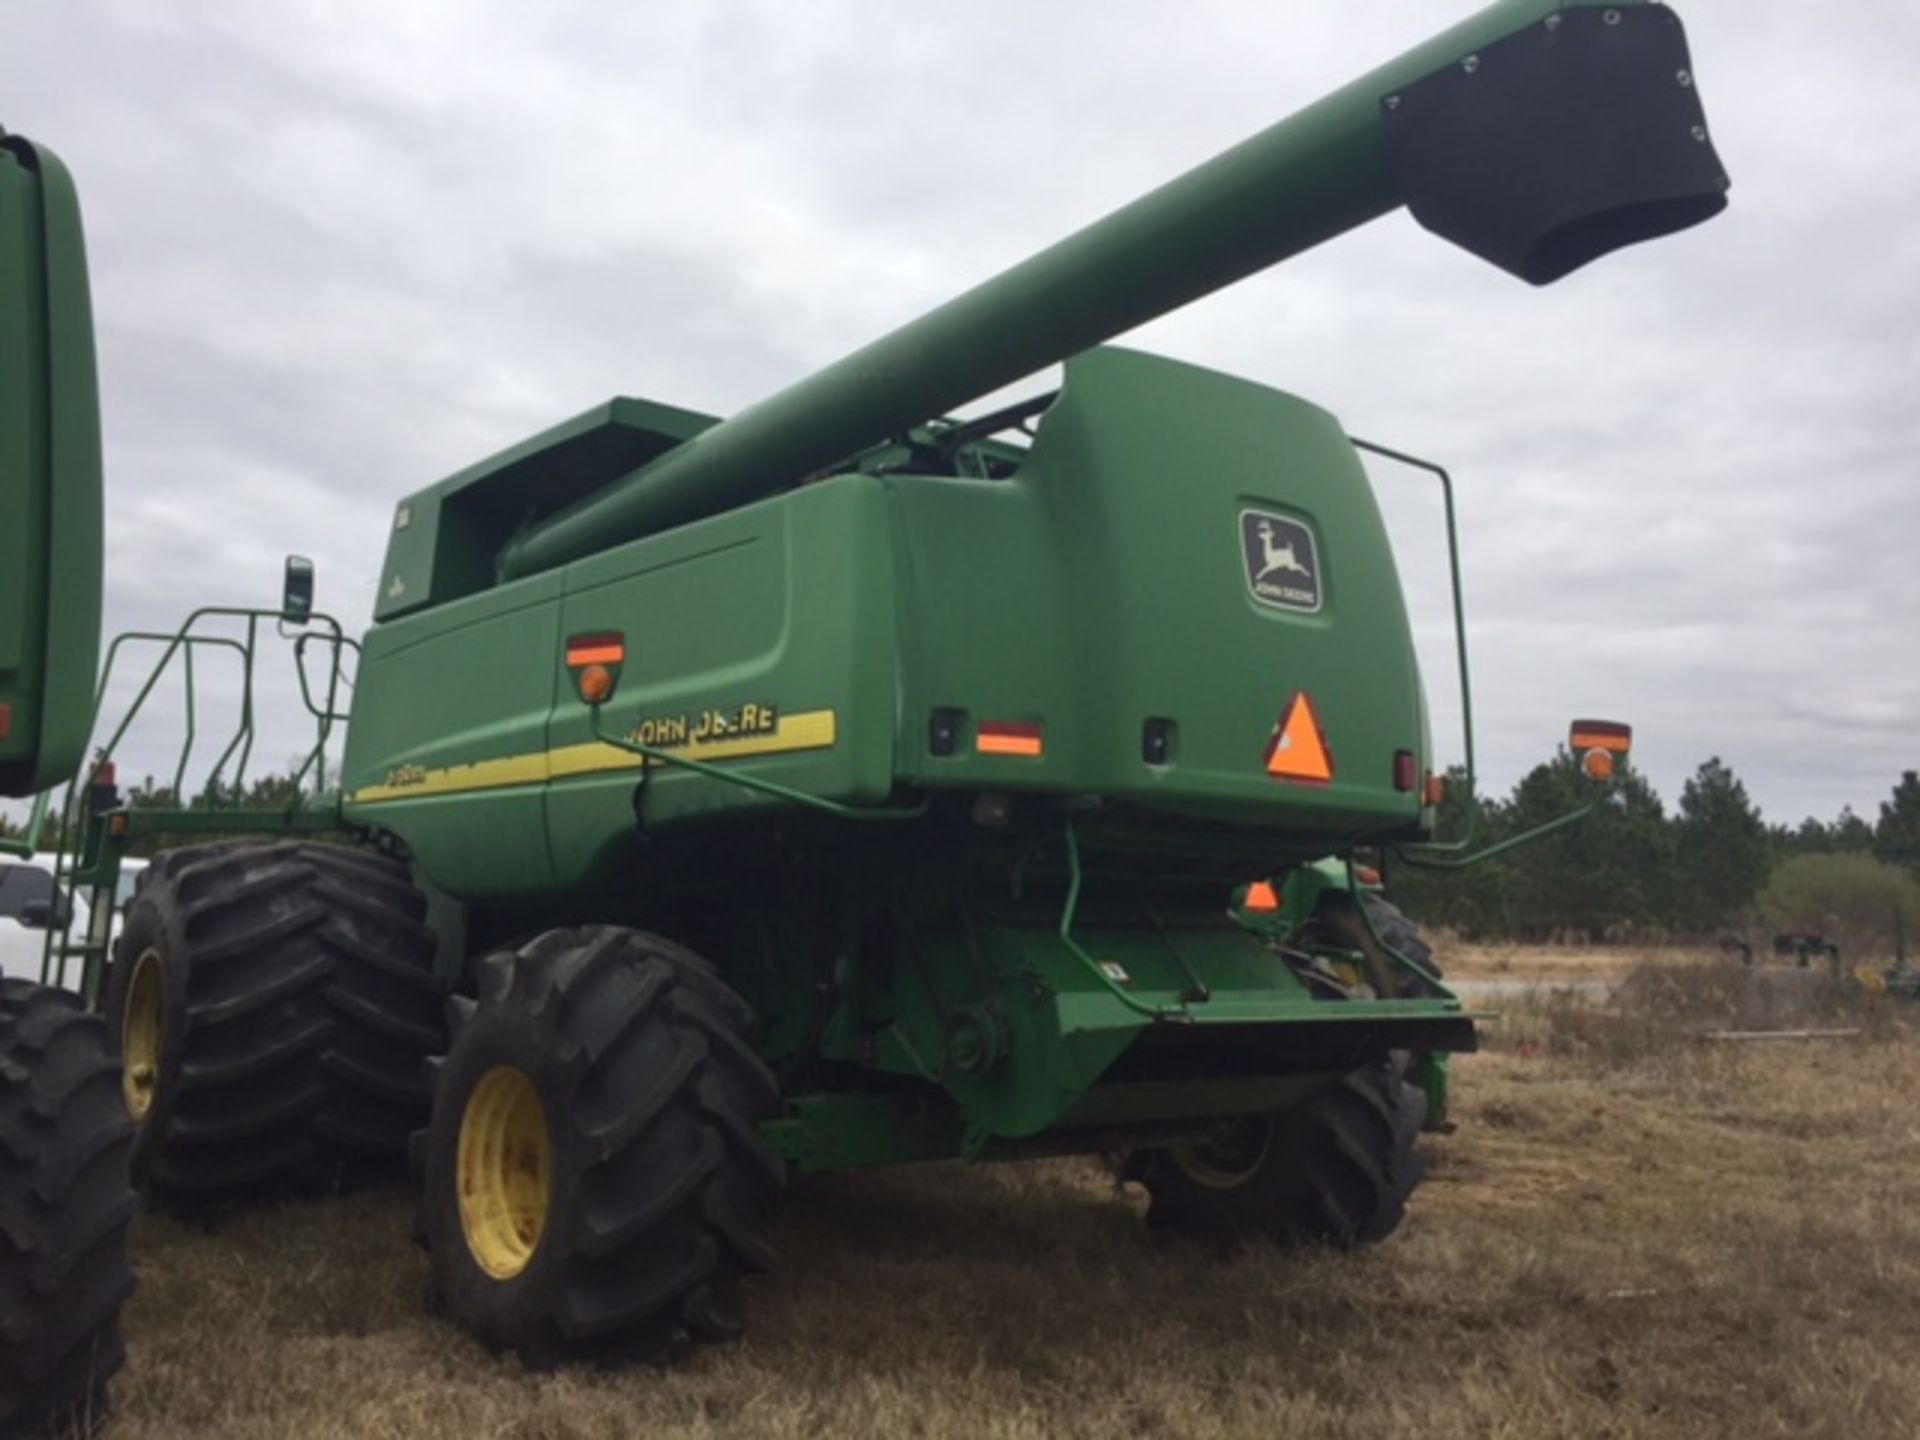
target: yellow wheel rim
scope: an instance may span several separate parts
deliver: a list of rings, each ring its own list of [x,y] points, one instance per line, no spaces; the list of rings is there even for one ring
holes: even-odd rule
[[[552,1147],[543,1106],[531,1079],[516,1067],[498,1066],[488,1071],[469,1094],[462,1118],[457,1151],[458,1204],[464,1236],[474,1261],[493,1279],[508,1280],[524,1272],[539,1247],[550,1207]]]
[[[1209,1189],[1230,1190],[1247,1183],[1265,1163],[1272,1143],[1274,1124],[1267,1116],[1243,1120],[1229,1127],[1216,1139],[1203,1144],[1171,1146],[1168,1153],[1179,1170],[1198,1185]]]
[[[123,1097],[127,1110],[136,1123],[143,1123],[152,1108],[159,1072],[166,1010],[164,961],[156,948],[148,947],[137,957],[125,1000],[122,1017]]]

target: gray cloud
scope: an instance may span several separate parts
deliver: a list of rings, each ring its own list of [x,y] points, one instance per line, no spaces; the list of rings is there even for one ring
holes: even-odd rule
[[[687,6],[95,3],[16,9],[0,64],[0,121],[58,147],[80,177],[94,261],[108,427],[110,622],[161,628],[197,599],[256,600],[272,593],[282,551],[315,556],[325,603],[364,625],[393,500],[615,392],[722,412],[744,405],[1224,147],[1429,32],[1445,17],[1381,0],[1332,8],[985,3],[934,11],[862,4]],[[1735,179],[1733,209],[1713,224],[1531,293],[1393,218],[1128,336],[1127,341],[1308,394],[1364,435],[1442,458],[1458,479],[1484,773],[1502,788],[1552,744],[1575,711],[1636,721],[1645,765],[1667,797],[1707,754],[1727,758],[1776,820],[1873,807],[1916,754],[1920,685],[1908,632],[1920,614],[1920,499],[1911,458],[1920,446],[1920,168],[1904,122],[1920,13],[1888,2],[1830,9],[1762,0],[1738,6],[1683,5],[1718,143]],[[1443,550],[1423,482],[1381,474],[1443,736],[1453,733]],[[262,758],[281,764],[298,734],[281,702]],[[167,748],[155,740],[133,754],[157,769]]]

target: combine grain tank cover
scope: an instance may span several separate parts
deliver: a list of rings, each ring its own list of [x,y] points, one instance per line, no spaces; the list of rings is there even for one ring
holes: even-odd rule
[[[1725,208],[1728,178],[1711,143],[1679,16],[1663,5],[1623,4],[1617,7],[1572,8],[1527,27],[1417,81],[1381,102],[1394,169],[1412,215],[1427,229],[1535,285],[1546,285],[1610,251],[1697,224]]]

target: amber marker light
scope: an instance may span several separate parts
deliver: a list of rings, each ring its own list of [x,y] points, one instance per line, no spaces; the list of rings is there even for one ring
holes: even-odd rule
[[[590,664],[580,671],[577,682],[580,696],[589,704],[600,704],[610,696],[614,687],[612,672],[603,664]]]
[[[1042,756],[1044,748],[1042,726],[1030,723],[982,721],[979,725],[975,742],[976,752],[980,754],[1037,758]]]
[[[566,652],[566,662],[569,668],[577,669],[591,665],[611,666],[621,664],[624,659],[624,638],[617,634],[577,635],[569,639]]]
[[[585,703],[596,707],[611,697],[618,683],[624,658],[624,636],[618,632],[594,632],[569,636],[564,651],[567,668],[571,671],[577,696]]]
[[[1632,728],[1624,723],[1600,720],[1575,720],[1570,727],[1569,748],[1575,751],[1602,750],[1616,754],[1625,754],[1631,751]]]

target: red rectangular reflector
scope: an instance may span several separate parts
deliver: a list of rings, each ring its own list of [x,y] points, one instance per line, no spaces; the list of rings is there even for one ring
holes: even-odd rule
[[[976,752],[982,754],[1030,757],[1040,757],[1043,753],[1043,727],[1035,723],[982,721],[978,727],[975,743]]]

